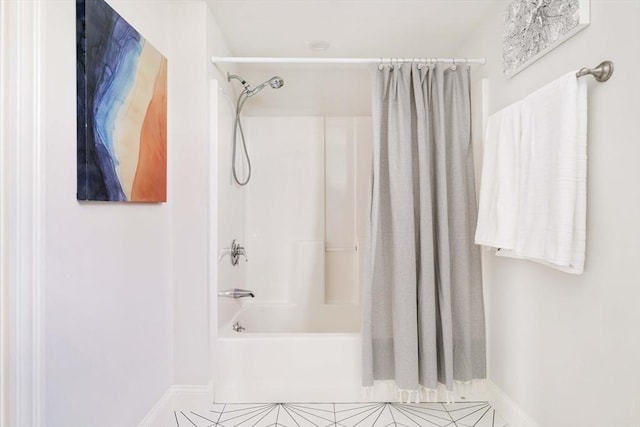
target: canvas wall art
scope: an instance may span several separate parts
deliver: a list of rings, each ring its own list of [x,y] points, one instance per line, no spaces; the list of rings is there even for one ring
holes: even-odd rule
[[[513,0],[508,4],[505,14],[505,19],[503,39],[503,72],[510,77],[516,74],[587,26],[590,20],[590,5],[589,0]]]
[[[77,200],[145,202],[166,202],[167,138],[167,59],[103,0],[76,0],[77,88]]]

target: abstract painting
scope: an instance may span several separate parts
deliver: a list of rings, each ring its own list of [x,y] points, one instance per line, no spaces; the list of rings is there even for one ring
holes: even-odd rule
[[[167,59],[103,0],[76,0],[77,99],[77,200],[136,202],[166,202],[167,138]]]
[[[525,68],[569,38],[588,26],[590,19],[590,5],[589,0],[511,0],[505,12],[505,22],[503,38],[503,70],[505,75],[511,77]]]

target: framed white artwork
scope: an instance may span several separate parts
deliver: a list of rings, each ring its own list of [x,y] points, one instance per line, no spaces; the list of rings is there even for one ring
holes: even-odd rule
[[[530,65],[544,55],[589,25],[590,21],[590,0],[512,0],[508,5],[505,11],[503,43],[503,72],[510,78]]]

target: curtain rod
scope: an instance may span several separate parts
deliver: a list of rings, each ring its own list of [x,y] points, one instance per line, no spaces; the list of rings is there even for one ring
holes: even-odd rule
[[[486,64],[486,58],[324,58],[302,57],[214,57],[210,58],[213,64],[226,63],[284,63],[307,64],[381,64],[386,65],[391,64],[414,63],[430,63],[443,62],[461,64]]]

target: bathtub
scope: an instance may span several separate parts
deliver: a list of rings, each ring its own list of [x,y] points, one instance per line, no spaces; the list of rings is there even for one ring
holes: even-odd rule
[[[218,335],[218,362],[215,386],[215,401],[222,403],[303,402],[361,402],[361,360],[360,311],[357,306],[323,305],[303,310],[294,305],[247,304],[228,324],[220,328]],[[242,332],[235,332],[231,326],[237,321],[246,329]]]

